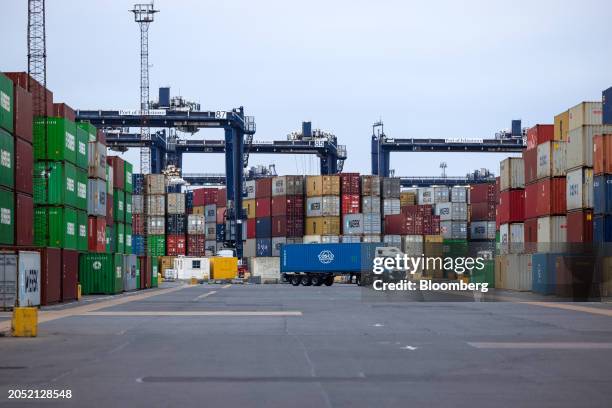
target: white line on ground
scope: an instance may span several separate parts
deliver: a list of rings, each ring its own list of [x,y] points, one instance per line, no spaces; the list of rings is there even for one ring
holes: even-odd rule
[[[302,316],[302,311],[119,311],[115,312],[109,311],[94,311],[92,312],[78,314],[81,316],[97,316],[120,317],[163,316],[213,316],[236,317],[249,317],[253,316],[272,317],[279,317]]]
[[[222,289],[228,288],[232,286],[231,284],[227,284],[221,287],[224,288]]]
[[[484,349],[612,349],[612,343],[582,342],[468,342],[469,345],[475,348]]]
[[[205,298],[214,294],[218,292],[215,291],[211,291],[200,295],[193,299],[193,301],[197,301],[197,300]]]

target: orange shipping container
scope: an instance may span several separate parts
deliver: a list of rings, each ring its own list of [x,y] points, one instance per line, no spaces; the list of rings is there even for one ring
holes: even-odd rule
[[[559,114],[554,117],[554,129],[553,140],[558,141],[568,141],[569,121],[569,110],[566,111]]]
[[[604,134],[602,135],[595,135],[593,141],[594,145],[593,154],[594,152],[593,161],[593,169],[595,175],[612,173],[612,134]]]

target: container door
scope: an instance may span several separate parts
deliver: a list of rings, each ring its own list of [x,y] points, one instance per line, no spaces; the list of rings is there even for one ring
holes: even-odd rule
[[[19,251],[18,268],[18,281],[19,285],[18,302],[18,306],[22,307],[35,306],[40,305],[41,264],[40,253],[31,251]]]
[[[12,254],[0,254],[0,309],[9,309],[14,307],[16,303],[17,291],[17,256]]]

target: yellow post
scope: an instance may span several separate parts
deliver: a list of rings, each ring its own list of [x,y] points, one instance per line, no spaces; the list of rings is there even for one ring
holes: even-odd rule
[[[77,301],[80,301],[82,296],[82,289],[81,284],[78,284],[77,287]]]
[[[38,309],[34,307],[15,307],[13,311],[11,330],[12,337],[37,337],[37,315]]]
[[[198,282],[197,278],[193,277],[191,279],[191,285],[197,285],[198,283]]]
[[[158,273],[158,284],[162,282],[163,282],[163,278],[161,273]]]

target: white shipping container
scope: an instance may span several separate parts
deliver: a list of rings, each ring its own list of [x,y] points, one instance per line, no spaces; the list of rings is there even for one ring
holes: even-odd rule
[[[381,201],[380,197],[376,196],[362,196],[362,213],[373,213],[380,214],[381,210]]]
[[[363,234],[368,235],[376,235],[381,234],[382,230],[382,222],[380,217],[378,213],[367,213],[363,215]],[[375,241],[378,242],[380,241]]]
[[[321,243],[339,243],[340,241],[340,237],[337,235],[321,235]]]
[[[549,216],[545,217],[539,217],[537,221],[537,240],[538,244],[559,243],[565,243],[567,240],[567,223],[566,216]]]
[[[252,277],[261,277],[261,283],[276,283],[280,282],[280,257],[251,257],[248,261],[248,267]]]
[[[462,203],[467,203],[468,199],[467,200],[468,192],[467,194],[468,189],[467,187],[461,186],[456,186],[451,188],[451,202]]]
[[[243,200],[244,199],[254,199],[255,197],[255,193],[256,181],[254,180],[248,180],[244,182]]]
[[[360,243],[361,241],[361,236],[359,235],[344,235],[340,237],[340,241],[343,243]]]
[[[205,219],[204,215],[198,214],[189,214],[187,220],[187,233],[191,235],[200,235],[205,234]],[[242,229],[246,232],[246,227]]]
[[[88,179],[87,198],[87,209],[89,215],[101,216],[106,216],[106,202],[107,198],[106,189],[106,183],[104,180],[96,179]]]
[[[41,269],[40,253],[35,251],[19,251],[16,253],[4,253],[0,254],[0,310],[7,310],[16,307],[23,307],[36,306],[40,305]]]
[[[384,199],[383,200],[383,216],[386,215],[400,214],[400,200],[397,198],[386,198]]]
[[[107,155],[107,151],[106,146],[99,142],[88,142],[88,177],[101,179],[102,180],[106,180]]]
[[[423,244],[424,240],[422,235],[406,235],[402,237],[402,243],[401,250],[404,254],[416,256],[421,256],[424,252],[424,248]]]
[[[495,221],[474,221],[470,223],[470,240],[494,240],[496,232],[496,225]]]
[[[177,279],[182,280],[190,280],[193,278],[200,280],[210,280],[210,262],[208,258],[202,257],[188,257],[180,256],[174,259],[174,268],[177,273]]]
[[[363,214],[347,214],[343,216],[342,233],[345,235],[362,235],[364,231],[364,225],[363,227],[364,219]]]
[[[569,131],[566,156],[566,163],[567,169],[573,169],[579,167],[593,167],[593,141],[594,135],[605,133],[608,134],[612,133],[612,126],[608,125],[604,126],[600,125],[591,125],[587,126],[582,126]]]
[[[400,250],[402,249],[402,239],[401,235],[384,235],[383,238],[383,243],[388,247],[394,247]]]
[[[418,197],[417,195],[418,203],[419,205],[432,204],[434,204],[434,190],[431,186],[426,188],[419,188],[418,191]]]
[[[468,211],[467,210],[467,203],[457,202],[454,203],[449,202],[445,203],[437,203],[435,206],[435,214],[440,216],[440,221],[448,221],[452,220],[457,221],[463,221],[467,220]]]
[[[185,214],[185,193],[167,193],[167,214]]]
[[[524,162],[522,158],[518,157],[508,157],[500,162],[500,191],[517,188],[524,188],[525,184],[524,169]]]
[[[557,141],[552,143],[552,177],[562,177],[566,176],[567,166],[566,156],[567,146],[567,142],[563,141]]]
[[[303,242],[304,244],[315,243],[321,243],[321,235],[304,235],[303,238]]]
[[[506,256],[507,258],[507,267],[504,285],[504,289],[523,291],[529,291],[532,287],[532,271],[531,254],[510,254]]]
[[[272,182],[272,196],[274,197],[284,195],[304,195],[304,176],[279,176],[277,177],[273,177]]]
[[[551,177],[552,171],[552,142],[547,142],[538,145],[537,148],[537,172],[536,170],[537,179],[547,178]]]
[[[513,223],[511,224],[500,224],[500,253],[520,253],[524,251],[524,223]]]
[[[369,235],[364,235],[362,239],[362,242],[367,243],[376,243],[381,242],[381,240],[380,235],[372,234],[367,234]]]
[[[567,210],[586,208],[593,208],[593,170],[590,168],[578,168],[567,173],[566,184],[566,204]]]
[[[243,253],[244,257],[249,258],[256,257],[256,239],[248,239],[244,242],[243,249]]]
[[[569,109],[569,126],[568,128],[570,132],[575,129],[585,125],[602,125],[602,102],[583,102]]]
[[[467,239],[467,222],[463,221],[440,221],[440,234],[446,239]]]
[[[144,196],[142,195],[132,195],[132,213],[135,214],[143,214],[144,210]]]
[[[434,188],[433,186],[434,194],[434,203],[442,203],[449,202],[450,200],[450,192],[448,187],[446,186],[435,186]]]

